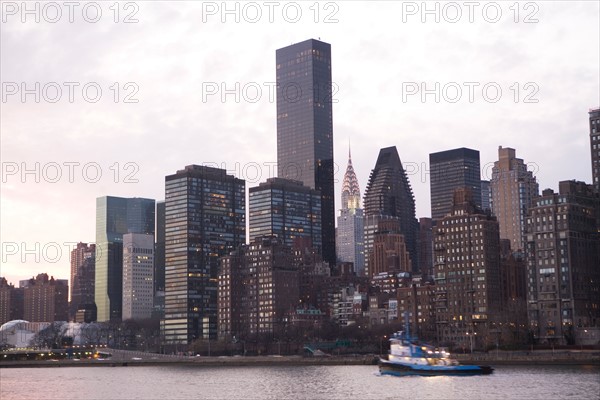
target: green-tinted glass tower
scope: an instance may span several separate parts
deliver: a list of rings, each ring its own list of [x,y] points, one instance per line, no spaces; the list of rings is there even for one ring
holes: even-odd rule
[[[122,313],[122,285],[123,263],[123,234],[130,233],[138,233],[154,235],[155,227],[155,200],[140,198],[125,198],[105,196],[96,199],[96,253],[95,282],[95,300],[97,308],[97,318],[98,322],[121,319]]]

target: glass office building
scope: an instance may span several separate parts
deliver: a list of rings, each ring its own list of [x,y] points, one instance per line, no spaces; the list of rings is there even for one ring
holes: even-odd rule
[[[480,159],[479,151],[466,148],[455,149],[429,154],[430,168],[431,212],[433,221],[438,221],[451,212],[453,202],[454,190],[466,187],[471,189],[473,200],[478,207],[482,207],[481,188]]]
[[[155,231],[155,200],[140,198],[125,198],[105,196],[96,199],[96,252],[95,275],[95,300],[97,308],[97,318],[98,322],[113,320],[120,320],[122,316],[122,286],[123,264],[123,235],[127,233],[138,233],[154,235]]]
[[[311,39],[276,50],[277,112],[277,147],[278,177],[302,181],[307,186],[320,192],[321,197],[322,239],[322,252],[324,260],[334,265],[336,261],[335,246],[335,225],[333,143],[331,44]]]
[[[307,238],[311,240],[312,247],[319,251],[322,247],[321,208],[321,198],[319,192],[304,185],[299,181],[290,180],[279,178],[271,178],[258,186],[250,189],[249,198],[249,237],[251,241],[262,236],[276,236],[286,245],[293,247],[297,238]]]
[[[217,286],[219,258],[226,255],[245,242],[246,237],[245,216],[245,181],[229,175],[222,169],[191,165],[165,178],[165,315],[161,323],[161,333],[166,345],[188,344],[197,339],[217,339]]]

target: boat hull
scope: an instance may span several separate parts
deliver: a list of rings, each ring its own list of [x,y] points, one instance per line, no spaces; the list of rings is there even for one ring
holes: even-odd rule
[[[493,372],[493,368],[489,366],[463,365],[445,366],[415,365],[404,364],[392,362],[385,360],[379,360],[379,370],[382,375],[405,376],[415,375],[420,376],[438,376],[442,375],[447,376],[462,376],[485,375],[491,374]]]

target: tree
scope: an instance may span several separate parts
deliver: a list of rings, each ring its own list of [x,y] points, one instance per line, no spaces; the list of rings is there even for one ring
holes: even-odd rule
[[[45,328],[39,331],[34,337],[31,342],[34,347],[47,348],[58,348],[61,346],[62,340],[66,333],[67,329],[67,323],[61,321],[57,321],[51,323]]]

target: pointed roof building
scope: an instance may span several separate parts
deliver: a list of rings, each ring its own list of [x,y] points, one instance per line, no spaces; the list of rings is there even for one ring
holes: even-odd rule
[[[349,155],[347,168],[344,177],[342,187],[342,209],[355,209],[360,208],[360,190],[358,180],[352,164],[350,145],[349,148]]]
[[[357,178],[352,163],[350,147],[349,145],[348,164],[344,177],[342,187],[342,203],[340,214],[337,219],[338,225],[336,232],[336,253],[338,261],[346,263],[353,263],[355,272],[361,277],[364,273],[365,258],[364,249],[364,232],[363,211],[360,207],[360,190]]]
[[[377,230],[378,220],[382,218],[397,218],[400,223],[400,231],[404,236],[412,261],[412,266],[418,266],[417,242],[418,222],[415,216],[416,211],[414,195],[406,172],[403,167],[396,146],[381,149],[375,166],[370,175],[364,197],[364,210],[365,216],[368,220],[365,224],[372,224],[373,230]],[[372,243],[370,238],[365,237],[365,252],[370,251]]]

